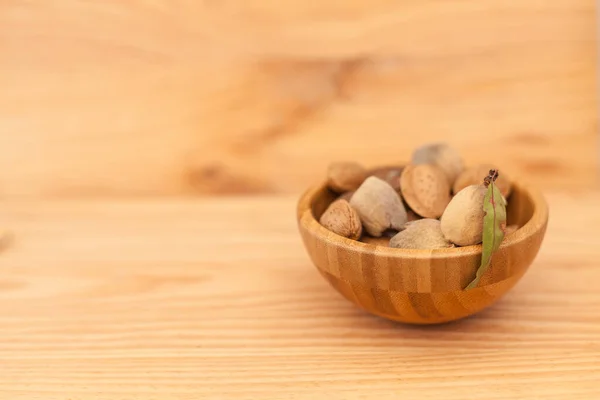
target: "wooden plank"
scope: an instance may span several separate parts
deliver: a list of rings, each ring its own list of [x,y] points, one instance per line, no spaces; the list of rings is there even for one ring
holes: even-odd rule
[[[73,0],[52,4],[39,0],[24,2],[9,0],[0,4],[0,191],[7,196],[64,196],[154,194],[296,193],[321,176],[330,160],[355,159],[368,164],[405,161],[415,146],[430,141],[447,140],[459,147],[469,163],[499,161],[507,172],[529,177],[545,187],[584,187],[597,183],[597,128],[595,2],[591,0],[557,0],[540,8],[539,1],[370,1],[320,2],[255,0],[210,2],[152,1],[95,3]]]
[[[0,398],[23,400],[43,399],[269,399],[385,398],[462,399],[473,397],[495,399],[591,399],[600,396],[600,291],[599,249],[593,230],[600,222],[600,192],[582,192],[577,195],[548,193],[552,220],[538,258],[517,286],[495,306],[469,319],[436,327],[407,327],[367,315],[342,298],[319,275],[303,249],[294,219],[295,198],[87,201],[21,201],[1,204],[8,215],[3,219],[13,234],[13,244],[0,255]]]

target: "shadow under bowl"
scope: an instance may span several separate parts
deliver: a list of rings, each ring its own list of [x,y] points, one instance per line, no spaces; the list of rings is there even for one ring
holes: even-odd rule
[[[298,227],[305,247],[313,263],[324,278],[342,295],[354,304],[372,314],[395,321],[414,324],[435,324],[457,320],[475,314],[493,304],[511,289],[525,273],[537,255],[545,234],[549,215],[547,203],[538,191],[515,181],[507,206],[507,225],[516,224],[521,228],[505,237],[499,249],[493,254],[490,268],[482,277],[478,287],[465,291],[464,289],[473,279],[481,261],[482,245],[430,250],[399,249],[365,243],[345,238],[326,229],[318,221],[322,213],[337,196],[323,183],[305,192],[300,199],[297,206]]]

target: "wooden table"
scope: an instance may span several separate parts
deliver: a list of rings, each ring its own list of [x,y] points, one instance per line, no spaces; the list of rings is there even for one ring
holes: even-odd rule
[[[494,307],[470,319],[435,327],[413,327],[392,323],[363,313],[340,297],[316,272],[305,252],[296,229],[294,197],[274,197],[191,199],[30,201],[2,204],[3,222],[12,232],[12,240],[0,258],[0,399],[57,399],[260,399],[599,399],[600,393],[600,245],[598,239],[600,192],[546,193],[551,208],[548,232],[539,256],[521,282]]]

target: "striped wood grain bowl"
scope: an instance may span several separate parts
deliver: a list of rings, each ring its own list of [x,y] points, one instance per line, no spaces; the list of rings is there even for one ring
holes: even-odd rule
[[[474,314],[493,304],[512,288],[524,274],[537,255],[545,234],[549,215],[547,203],[539,192],[516,181],[507,206],[507,223],[521,226],[516,232],[506,236],[498,251],[493,255],[491,267],[482,278],[477,288],[467,291],[462,290],[474,277],[481,260],[481,245],[435,250],[419,250],[397,249],[347,239],[328,230],[319,224],[318,219],[325,209],[336,197],[324,183],[305,192],[299,200],[297,211],[298,224],[305,248],[317,269],[337,291],[350,301],[368,312],[391,320],[415,324],[436,324],[460,319]]]

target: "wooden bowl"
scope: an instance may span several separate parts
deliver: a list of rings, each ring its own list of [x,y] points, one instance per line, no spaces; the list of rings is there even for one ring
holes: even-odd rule
[[[463,290],[474,277],[481,261],[481,245],[445,249],[427,250],[396,249],[347,239],[324,228],[317,220],[336,196],[324,183],[305,192],[298,202],[297,211],[298,224],[304,245],[312,261],[324,278],[344,297],[361,308],[375,315],[396,321],[415,324],[436,324],[460,319],[476,313],[493,304],[512,288],[524,274],[537,255],[545,234],[548,220],[548,207],[541,194],[530,187],[517,182],[508,200],[507,213],[507,224],[517,224],[521,227],[515,232],[505,237],[498,251],[493,254],[491,266],[482,278],[478,287],[467,291]]]

